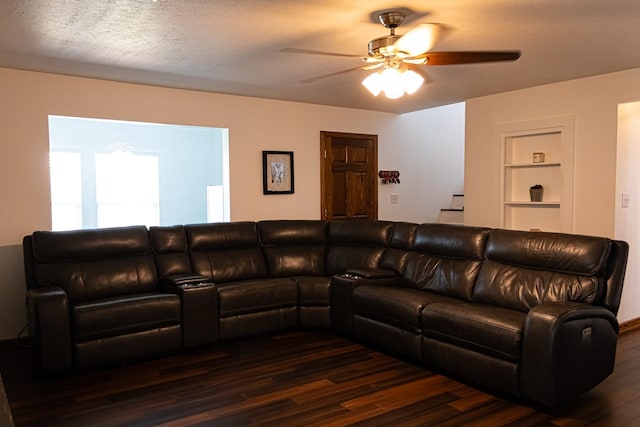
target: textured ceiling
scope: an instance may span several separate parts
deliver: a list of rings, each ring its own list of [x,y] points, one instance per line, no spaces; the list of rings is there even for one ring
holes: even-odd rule
[[[475,97],[554,82],[640,67],[640,0],[444,0],[395,2],[371,0],[155,0],[0,0],[0,67],[15,68],[241,95],[392,112],[405,112],[458,102]],[[402,34],[419,22],[437,22],[447,27],[432,51],[493,50],[520,50],[523,54],[517,62],[465,65],[423,66],[428,82],[414,95],[395,100],[372,96],[359,83],[369,72],[357,70],[305,84],[302,80],[360,66],[360,58],[301,54],[281,52],[283,48],[310,49],[366,56],[368,40],[389,34],[376,20],[376,11],[400,9],[409,14],[397,34]]]

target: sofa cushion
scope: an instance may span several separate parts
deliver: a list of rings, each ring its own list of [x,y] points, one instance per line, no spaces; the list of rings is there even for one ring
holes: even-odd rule
[[[320,220],[274,220],[270,221],[261,221],[257,223],[260,235],[260,240],[263,245],[325,245],[327,238],[327,222]]]
[[[98,298],[104,298],[124,294],[147,292],[154,290],[156,286],[156,269],[146,228],[142,226],[125,227],[57,232],[41,231],[32,234],[32,249],[35,262],[34,275],[38,287],[47,286],[58,286],[64,289],[72,303]]]
[[[599,281],[597,277],[562,273],[517,267],[490,261],[485,261],[481,269],[473,294],[473,301],[527,312],[536,305],[549,302],[576,302],[593,303],[597,296]]]
[[[152,253],[146,226],[131,226],[129,227],[120,227],[85,230],[61,231],[37,231],[32,234],[33,250],[33,255],[37,263],[56,263],[66,261],[75,262],[79,260],[146,255]]]
[[[236,222],[234,223],[215,223],[184,226],[189,246],[191,264],[194,272],[209,277],[215,284],[268,277],[268,272],[263,253],[259,243],[258,235],[255,222]]]
[[[71,309],[71,318],[74,330],[76,331],[75,341],[85,341],[105,338],[128,334],[181,324],[181,303],[178,295],[157,293],[145,293],[134,295],[106,298],[78,304]]]
[[[409,255],[412,251],[418,226],[418,224],[403,222],[394,223],[388,247],[384,253],[380,263],[380,268],[394,271],[400,275],[404,271],[407,261]]]
[[[349,270],[364,269],[374,269],[378,268],[381,259],[384,252],[384,248],[371,246],[330,246],[327,251],[326,266],[327,275],[332,275],[345,273]]]
[[[298,287],[298,301],[300,306],[328,306],[330,303],[331,277],[325,276],[298,276],[292,278],[296,283]]]
[[[156,261],[159,278],[174,274],[187,273],[191,272],[191,265],[189,260],[186,233],[183,226],[179,225],[175,226],[156,226],[148,228]]]
[[[612,245],[611,240],[606,238],[556,233],[543,233],[508,230],[490,230],[489,237],[486,247],[485,255],[487,259],[506,264],[528,268],[554,271],[563,273],[590,276],[600,274],[605,267]]]
[[[417,230],[414,245],[414,252],[409,254],[403,276],[403,285],[438,293],[443,295],[470,301],[475,280],[480,270],[484,248],[488,235],[488,230],[483,228],[467,227],[443,224],[422,224]]]
[[[424,307],[435,302],[446,302],[453,305],[464,302],[452,298],[411,288],[365,284],[356,287],[353,292],[353,314],[359,316],[390,324],[416,333],[421,333],[423,325],[422,314]]]
[[[286,307],[296,307],[298,299],[297,285],[293,280],[286,278],[273,278],[269,279],[253,280],[226,283],[217,285],[218,293],[219,314],[220,318],[276,309]]]
[[[287,277],[299,275],[325,275],[326,227],[326,221],[310,220],[283,220],[281,221],[262,221],[257,224],[269,274],[273,277]]]
[[[442,295],[461,299],[470,302],[475,279],[481,267],[481,261],[458,260],[417,253],[410,253],[408,258],[402,281],[405,286],[437,293]]]
[[[284,277],[302,275],[323,275],[325,268],[325,246],[303,245],[298,246],[265,246],[263,250],[270,276],[275,277]]]
[[[489,235],[489,230],[485,228],[444,224],[422,224],[417,228],[414,244],[414,248],[417,252],[455,259],[467,259],[480,260],[484,259],[485,244]]]
[[[385,221],[358,219],[350,220],[336,220],[329,222],[328,231],[328,239],[331,245],[369,245],[386,247],[389,242],[390,237],[393,226],[393,222]]]
[[[229,223],[213,223],[185,225],[185,230],[190,251],[201,251],[220,250],[229,248],[248,247],[253,247],[258,245],[258,236],[255,222],[243,221]]]
[[[331,275],[344,273],[350,268],[356,269],[369,268],[378,268],[384,252],[390,238],[393,223],[385,221],[365,220],[355,219],[357,220],[342,220],[330,221],[328,229],[328,238],[329,246],[327,250],[326,265],[326,274]]]
[[[294,306],[254,312],[220,318],[218,323],[220,339],[231,339],[246,336],[269,333],[276,333],[298,326],[298,309]]]
[[[36,265],[35,274],[41,286],[57,286],[65,290],[71,303],[122,295],[153,291],[157,284],[156,269],[152,255],[142,255],[126,257],[94,260],[79,260],[72,262],[42,264]]]
[[[208,277],[216,284],[235,281],[267,277],[267,269],[262,252],[260,248],[238,248],[218,251],[206,252],[195,252],[191,253],[191,263],[195,272]]]
[[[611,249],[611,241],[605,238],[554,233],[543,233],[502,230],[491,230],[485,253],[487,260],[483,264],[474,289],[473,301],[526,311],[541,303],[552,302],[576,302],[593,303],[602,299],[605,293],[605,265]]]
[[[446,303],[434,303],[425,307],[422,314],[424,336],[505,360],[515,362],[519,360],[521,347],[522,336],[526,315],[521,312],[488,305],[471,303],[454,304]]]

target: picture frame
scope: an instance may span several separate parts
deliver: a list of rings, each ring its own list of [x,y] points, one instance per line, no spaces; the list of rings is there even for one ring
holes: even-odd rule
[[[545,161],[545,153],[541,152],[534,152],[532,156],[533,163],[544,163]]]
[[[262,151],[263,169],[263,194],[267,195],[282,194],[294,194],[294,159],[292,151]]]

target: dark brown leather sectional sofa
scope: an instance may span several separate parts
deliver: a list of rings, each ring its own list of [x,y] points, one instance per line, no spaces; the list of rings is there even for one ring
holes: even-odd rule
[[[353,221],[281,220],[146,228],[142,226],[63,232],[35,232],[23,240],[28,291],[29,330],[45,373],[121,362],[233,338],[300,328],[328,328],[435,369],[552,407],[594,387],[612,372],[618,332],[617,314],[628,252],[627,243],[606,238],[539,232],[525,232],[449,225],[357,220]]]

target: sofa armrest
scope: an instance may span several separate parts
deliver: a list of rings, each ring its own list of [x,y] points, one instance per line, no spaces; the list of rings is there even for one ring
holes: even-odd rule
[[[354,289],[359,283],[362,277],[348,273],[334,275],[331,280],[330,299],[330,305],[331,323],[332,327],[338,331],[347,335],[351,335],[353,331],[352,293]]]
[[[618,322],[613,313],[606,308],[580,303],[545,303],[532,308],[526,318],[523,336],[520,374],[521,390],[522,396],[548,406],[555,406],[597,385],[613,371],[618,331]]]
[[[179,296],[181,301],[183,347],[191,347],[215,342],[218,338],[218,311],[217,288],[206,276],[191,274],[175,274],[161,279],[159,285],[160,291],[173,293]]]
[[[383,286],[396,286],[401,284],[401,276],[393,270],[377,268],[372,268],[368,269],[349,269],[345,275],[336,275],[339,276],[344,276],[351,279],[357,279],[357,285],[372,284]]]
[[[373,279],[390,278],[394,278],[399,275],[393,270],[377,268],[373,269],[374,268],[367,269],[363,268],[361,269],[350,269],[346,272],[348,274],[362,278]]]
[[[32,342],[38,353],[41,368],[44,373],[54,373],[69,370],[72,365],[71,335],[69,305],[67,294],[61,287],[47,287],[34,289],[27,291],[27,301],[29,334]]]
[[[160,279],[159,284],[161,290],[171,290],[175,288],[188,285],[187,287],[193,287],[199,284],[205,284],[210,282],[209,278],[206,276],[193,273],[179,273],[175,274],[167,275]]]

